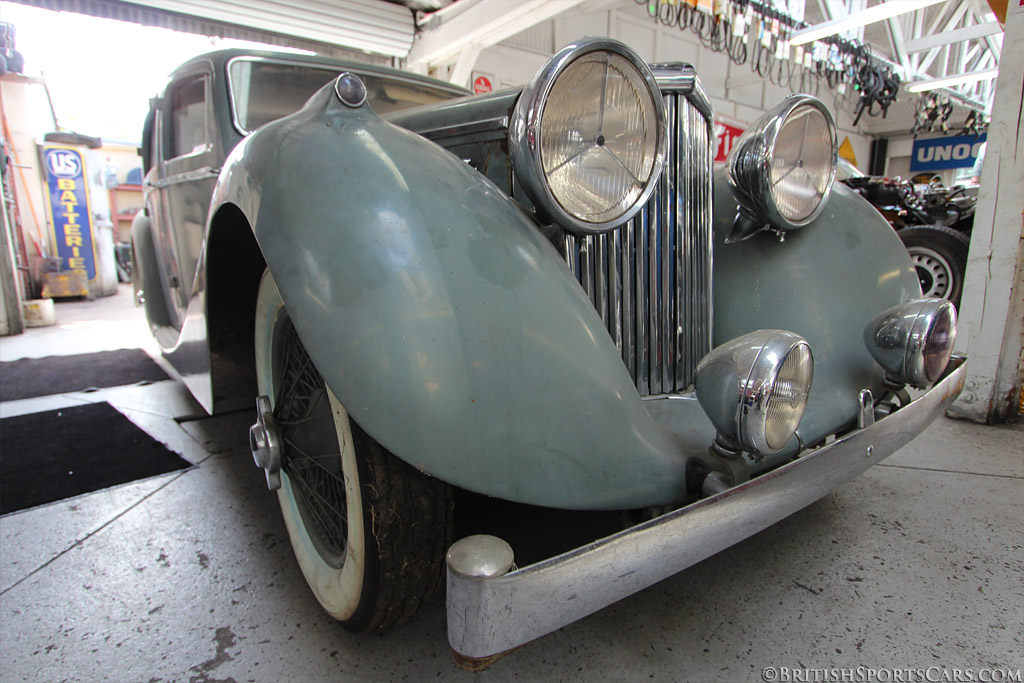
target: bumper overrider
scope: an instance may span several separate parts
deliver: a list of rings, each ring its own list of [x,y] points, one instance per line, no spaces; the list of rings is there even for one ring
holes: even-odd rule
[[[903,407],[879,419],[869,410],[862,411],[857,429],[766,474],[632,528],[539,563],[516,569],[506,543],[489,536],[470,537],[455,544],[448,554],[447,585],[448,639],[458,662],[466,668],[483,668],[502,654],[567,625],[689,567],[766,528],[810,504],[898,450],[925,429],[962,392],[966,371],[966,357],[953,357],[942,376],[931,389]]]

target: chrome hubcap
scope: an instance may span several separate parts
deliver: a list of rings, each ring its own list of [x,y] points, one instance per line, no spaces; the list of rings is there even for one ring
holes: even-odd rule
[[[256,401],[257,407],[257,422],[250,427],[249,437],[251,450],[255,464],[265,471],[268,487],[271,491],[281,488],[281,479],[280,474],[282,459],[281,439],[280,432],[273,414],[269,398],[265,396],[259,396]]]

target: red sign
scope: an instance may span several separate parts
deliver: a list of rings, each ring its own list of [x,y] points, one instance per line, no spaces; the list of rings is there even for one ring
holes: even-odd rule
[[[742,134],[743,129],[736,126],[717,121],[714,125],[714,130],[717,141],[717,151],[714,162],[724,162],[735,141]]]
[[[475,94],[487,93],[492,91],[492,84],[489,78],[485,76],[479,76],[473,80],[473,90]]]

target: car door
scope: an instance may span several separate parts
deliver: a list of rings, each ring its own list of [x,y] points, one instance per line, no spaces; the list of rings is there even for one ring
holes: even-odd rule
[[[157,237],[165,263],[164,274],[169,307],[174,309],[179,329],[192,294],[198,261],[204,234],[209,205],[222,161],[211,103],[212,78],[209,69],[178,76],[169,86],[162,107],[161,135],[164,155],[158,180],[161,219]]]

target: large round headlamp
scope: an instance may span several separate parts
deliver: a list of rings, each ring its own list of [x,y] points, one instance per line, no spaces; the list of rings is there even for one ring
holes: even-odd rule
[[[820,214],[830,193],[836,173],[838,147],[834,121],[828,109],[816,98],[804,95],[795,95],[789,97],[744,132],[731,150],[727,164],[727,177],[741,207],[731,232],[726,242],[739,242],[767,226],[784,231],[804,227]]]
[[[717,441],[726,448],[742,448],[757,458],[781,450],[791,439],[805,410],[813,376],[813,358],[808,342],[792,332],[777,330],[759,330],[727,342],[715,348],[700,361],[696,370],[695,387],[698,400],[718,432]]]
[[[517,102],[510,126],[510,151],[518,180],[541,214],[575,232],[587,234],[607,231],[630,219],[650,197],[660,176],[666,150],[666,131],[662,97],[648,66],[625,45],[609,39],[588,38],[566,47],[552,57],[525,88]]]
[[[917,299],[890,308],[875,318],[865,329],[865,342],[870,353],[885,370],[889,381],[921,388],[934,384],[941,376],[951,357],[956,335],[956,312],[952,303],[943,299]]]

